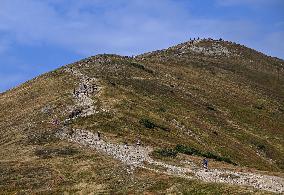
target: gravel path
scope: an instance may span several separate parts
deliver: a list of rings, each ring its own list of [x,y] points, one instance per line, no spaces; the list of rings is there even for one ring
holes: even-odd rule
[[[80,80],[80,83],[78,87],[74,89],[73,94],[75,100],[75,104],[72,109],[73,114],[74,113],[72,117],[70,117],[71,119],[77,117],[83,117],[92,115],[98,112],[94,106],[95,102],[90,96],[92,95],[96,95],[100,91],[100,87],[97,85],[98,81],[96,78],[91,78],[86,75],[83,74],[79,71],[73,68],[65,68],[65,71],[72,74]]]
[[[283,193],[284,191],[284,179],[279,177],[273,176],[263,175],[252,173],[237,172],[225,170],[221,170],[213,169],[206,171],[201,169],[195,172],[196,177],[204,181],[209,182],[226,183],[236,185],[250,186],[259,189],[274,192]]]
[[[209,170],[199,169],[191,169],[178,166],[171,165],[163,162],[152,159],[149,155],[152,150],[150,148],[139,146],[130,146],[119,144],[110,143],[103,140],[99,140],[96,134],[94,134],[85,130],[72,130],[72,133],[66,129],[61,131],[57,134],[61,139],[65,139],[79,144],[99,151],[109,155],[114,158],[121,161],[126,165],[130,167],[130,170],[140,167],[160,173],[181,177],[190,179],[197,178],[206,182],[211,182],[224,183],[236,185],[250,186],[258,189],[265,190],[273,192],[284,193],[284,182],[283,178],[278,177],[274,176],[263,175],[251,173],[236,172],[225,170],[221,170],[213,169]],[[154,164],[154,168],[152,168]]]

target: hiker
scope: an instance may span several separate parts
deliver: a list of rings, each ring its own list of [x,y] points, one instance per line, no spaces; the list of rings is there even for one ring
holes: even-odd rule
[[[139,138],[137,141],[137,146],[140,146],[141,144],[141,140]]]
[[[87,90],[87,88],[88,88],[86,84],[83,84],[83,90]]]
[[[101,138],[101,134],[100,131],[97,132],[98,140],[102,139]]]
[[[124,148],[127,149],[128,148],[128,144],[125,140],[124,144]]]
[[[97,90],[97,86],[96,85],[92,85],[92,88],[93,92]]]
[[[205,158],[203,159],[203,163],[202,163],[204,168],[207,170],[208,170],[208,160],[209,159]]]
[[[58,126],[60,123],[60,122],[57,118],[53,120],[52,123],[54,126]]]

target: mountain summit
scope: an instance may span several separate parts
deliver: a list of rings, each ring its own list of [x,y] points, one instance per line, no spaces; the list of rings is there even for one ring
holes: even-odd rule
[[[98,55],[81,60],[35,78],[15,88],[0,94],[0,193],[12,195],[16,192],[31,193],[52,193],[56,194],[65,192],[86,194],[91,193],[103,193],[134,194],[149,193],[156,194],[187,193],[191,194],[204,192],[220,194],[284,192],[284,77],[284,60],[267,56],[250,48],[229,41],[208,39],[196,39],[165,49],[147,53],[132,57],[115,55]],[[209,162],[209,169],[202,168],[202,161],[205,157]]]

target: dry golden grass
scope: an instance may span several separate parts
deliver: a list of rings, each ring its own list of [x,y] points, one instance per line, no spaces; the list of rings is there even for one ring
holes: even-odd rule
[[[100,112],[92,116],[74,120],[68,127],[87,129],[94,132],[100,130],[105,138],[118,143],[126,142],[132,144],[140,137],[144,145],[150,145],[156,149],[171,148],[178,144],[194,147],[204,152],[212,152],[221,156],[228,157],[240,166],[235,166],[221,162],[210,161],[210,167],[259,172],[283,177],[284,151],[284,81],[282,72],[279,80],[276,68],[283,65],[283,60],[274,59],[247,48],[223,41],[223,46],[236,50],[243,55],[239,57],[222,57],[215,58],[191,53],[178,56],[176,48],[161,51],[132,58],[110,55],[102,55],[103,63],[94,62],[87,66],[79,67],[77,63],[71,64],[85,74],[98,78],[103,91],[97,99],[96,108],[105,108],[110,112]],[[58,140],[54,136],[57,127],[50,123],[56,118],[62,120],[69,115],[68,106],[73,105],[72,91],[79,83],[78,79],[67,73],[62,68],[32,80],[16,88],[0,94],[0,190],[2,194],[12,194],[16,192],[45,194],[76,193],[87,194],[92,192],[122,194],[167,194],[180,192],[186,194],[240,194],[263,193],[251,189],[220,184],[205,183],[166,176],[144,170],[136,170],[133,175],[128,175],[125,166],[109,157],[91,150]],[[180,155],[175,159],[162,159],[178,165],[186,160],[200,166],[201,157]],[[141,119],[147,119],[155,124],[155,128],[147,128],[141,123]],[[204,46],[212,43],[205,41],[200,43]],[[47,108],[48,112],[43,112],[42,108]],[[98,56],[88,59],[96,59]]]

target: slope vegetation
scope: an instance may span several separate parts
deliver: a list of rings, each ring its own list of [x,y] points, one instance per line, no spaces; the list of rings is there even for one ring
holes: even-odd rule
[[[241,45],[226,41],[206,39],[190,41],[167,49],[148,53],[133,57],[113,55],[97,55],[66,66],[38,77],[0,95],[0,175],[0,191],[7,193],[22,192],[46,193],[75,192],[88,193],[92,192],[105,193],[139,193],[143,192],[162,193],[224,193],[228,194],[245,193],[268,193],[260,190],[267,190],[273,192],[283,192],[284,148],[284,85],[283,60],[270,57]],[[201,169],[201,162],[203,157],[209,158],[209,173]],[[250,173],[254,175],[251,182],[241,182],[244,177],[251,178]],[[101,132],[102,140],[97,140],[95,134]],[[142,145],[135,146],[138,139]]]

